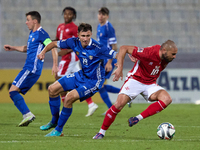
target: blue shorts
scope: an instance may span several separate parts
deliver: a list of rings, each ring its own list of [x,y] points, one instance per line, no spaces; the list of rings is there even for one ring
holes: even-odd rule
[[[63,87],[64,91],[70,91],[74,89],[76,89],[79,95],[80,99],[81,102],[86,99],[92,96],[97,92],[99,91],[99,90],[102,86],[105,80],[106,79],[97,80],[89,79],[85,77],[81,76],[83,75],[80,76],[79,72],[75,72],[77,73],[67,75],[62,77],[58,81],[61,85]]]
[[[40,76],[30,72],[29,70],[23,69],[23,71],[22,69],[14,80],[12,84],[16,86],[21,90],[19,91],[23,94],[27,94],[25,93],[36,83]]]
[[[105,78],[108,79],[109,79],[115,67],[115,65],[113,64],[117,63],[117,59],[113,59],[112,64],[112,70],[109,72],[105,72]],[[107,61],[106,62],[107,64]]]

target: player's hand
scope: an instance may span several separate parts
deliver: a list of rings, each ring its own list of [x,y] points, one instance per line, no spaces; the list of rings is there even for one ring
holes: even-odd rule
[[[138,59],[132,56],[133,55],[128,54],[129,57],[131,61],[135,63],[137,60]]]
[[[111,74],[114,75],[113,79],[113,83],[114,82],[119,80],[120,77],[122,81],[123,79],[123,73],[122,69],[118,68]]]
[[[38,59],[43,60],[45,58],[45,54],[41,53],[38,55],[37,54]]]
[[[52,69],[52,76],[53,74],[56,79],[57,79],[57,74],[59,70],[57,66],[53,66]]]
[[[13,51],[12,47],[9,45],[4,45],[4,49],[7,51]]]
[[[112,64],[108,63],[106,63],[105,67],[105,71],[108,72],[110,72],[112,69]]]

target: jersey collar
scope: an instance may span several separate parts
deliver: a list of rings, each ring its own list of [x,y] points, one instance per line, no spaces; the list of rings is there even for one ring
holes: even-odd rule
[[[36,30],[38,31],[43,27],[41,26]]]
[[[92,39],[90,37],[90,41],[88,45],[89,46],[91,46],[92,42]]]

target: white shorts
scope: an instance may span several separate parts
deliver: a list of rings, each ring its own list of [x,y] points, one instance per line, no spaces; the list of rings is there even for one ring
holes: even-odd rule
[[[66,65],[66,61],[62,60],[61,60],[59,64],[59,70],[57,74],[59,77],[65,76],[65,75],[74,73],[80,70],[79,62],[81,61],[77,60],[79,61],[74,61],[69,63],[67,67]]]
[[[124,94],[130,97],[131,100],[134,100],[140,93],[144,98],[144,99],[148,101],[150,96],[154,93],[160,90],[164,90],[165,89],[160,86],[156,84],[153,84],[147,85],[137,81],[138,80],[131,79],[127,79],[129,80],[126,80],[119,93],[120,94]]]

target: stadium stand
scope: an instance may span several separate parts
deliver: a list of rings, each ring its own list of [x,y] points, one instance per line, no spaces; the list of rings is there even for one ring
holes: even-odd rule
[[[1,23],[1,38],[0,61],[0,68],[9,68],[9,59],[10,53],[8,52],[4,52],[3,47],[4,44],[17,45],[21,45],[26,44],[28,30],[25,24],[25,13],[32,10],[36,10],[40,12],[42,16],[42,25],[47,32],[48,32],[52,39],[54,39],[57,25],[63,21],[63,19],[60,13],[64,6],[71,6],[76,8],[78,14],[75,23],[85,22],[90,23],[93,27],[93,38],[95,38],[96,31],[96,27],[98,23],[97,16],[98,9],[103,6],[109,7],[110,11],[110,20],[115,28],[118,41],[118,46],[131,44],[145,47],[150,45],[159,44],[168,39],[174,40],[179,49],[177,59],[167,67],[172,68],[197,68],[200,66],[200,62],[198,57],[200,53],[199,49],[200,45],[199,39],[200,39],[200,0],[150,0],[152,1],[144,0],[73,0],[69,1],[63,0],[39,0],[35,1],[29,0],[0,0]],[[14,59],[17,68],[19,64],[19,69],[23,65],[25,56],[22,55],[15,52],[16,54]],[[46,60],[45,67],[51,67],[52,63],[50,53],[49,53]],[[130,69],[131,62],[127,60],[126,66]],[[13,63],[10,67],[13,67]]]

